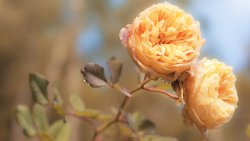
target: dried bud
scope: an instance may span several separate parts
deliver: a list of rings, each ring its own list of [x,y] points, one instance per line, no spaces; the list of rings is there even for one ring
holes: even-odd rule
[[[120,39],[125,47],[126,46],[130,55],[134,61],[139,67],[143,71],[154,76],[161,77],[167,80],[174,81],[178,77],[180,73],[190,69],[190,67],[199,55],[200,47],[205,43],[204,39],[202,39],[200,31],[199,23],[193,19],[193,17],[177,7],[166,2],[164,2],[152,6],[140,13],[139,17],[136,18],[132,24],[129,24],[125,27],[121,29],[120,34]]]
[[[235,87],[235,83],[236,79],[231,67],[225,64],[214,59],[213,60],[209,60],[205,58],[200,61],[193,67],[193,71],[194,71],[193,75],[188,76],[184,84],[185,94],[185,99],[186,105],[185,103],[184,113],[185,119],[194,123],[201,129],[211,129],[216,128],[229,121],[232,117],[237,106],[238,99],[237,92]]]

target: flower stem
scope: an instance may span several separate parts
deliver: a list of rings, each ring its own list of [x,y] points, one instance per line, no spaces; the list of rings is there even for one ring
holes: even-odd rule
[[[179,97],[178,96],[164,90],[159,89],[152,87],[145,87],[144,85],[143,89],[147,91],[154,92],[155,92],[161,93],[177,101],[178,99],[179,101]]]
[[[80,116],[74,113],[65,113],[65,116],[74,117],[82,120],[86,122],[92,126],[94,125],[93,121],[89,118],[84,116]]]
[[[119,122],[119,119],[122,114],[122,112],[124,109],[130,97],[129,96],[125,96],[119,108],[119,110],[114,119],[108,123],[96,129],[96,131],[94,135],[93,140],[94,140],[97,135],[104,131],[112,125],[117,122]],[[140,90],[143,89],[144,85],[151,81],[151,79],[145,79],[139,86],[129,92],[131,95]]]

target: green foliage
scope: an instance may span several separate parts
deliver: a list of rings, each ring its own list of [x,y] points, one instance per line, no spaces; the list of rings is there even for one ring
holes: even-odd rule
[[[130,117],[129,115],[129,119],[132,124],[138,131],[144,131],[146,133],[150,133],[154,131],[155,130],[155,126],[153,122],[150,120],[146,118],[139,113],[138,112],[134,112]]]
[[[147,119],[143,119],[140,124],[139,123],[138,130],[142,131],[140,130],[149,130],[154,131],[155,129],[155,125],[151,120]]]
[[[156,80],[158,81],[152,81],[147,85],[151,85],[150,86],[158,88],[164,90],[171,90],[172,88],[170,83],[161,79]]]
[[[34,104],[33,111],[32,115],[26,106],[20,105],[17,107],[15,115],[18,123],[23,129],[26,136],[29,137],[33,137],[38,136],[41,140],[42,141],[68,141],[70,136],[71,130],[71,129],[68,123],[64,123],[63,120],[59,120],[55,122],[50,126],[49,125],[46,114],[46,111],[44,107],[38,104]]]
[[[64,105],[64,103],[59,91],[55,84],[54,83],[52,90],[53,88],[53,107],[57,112],[58,114],[64,116],[65,113],[63,105]]]
[[[20,126],[22,127],[25,134],[26,135],[29,137],[32,137],[36,135],[36,131],[32,123],[32,118],[31,114],[29,110],[26,106],[20,105],[19,105],[16,110],[15,115],[16,115],[16,119]]]
[[[49,127],[48,132],[49,136],[56,138],[59,134],[61,130],[64,125],[65,124],[63,120],[59,120],[57,121],[56,121]]]
[[[91,118],[97,118],[99,116],[100,112],[99,111],[90,109],[87,109],[83,111],[78,113],[80,116],[85,116]]]
[[[23,128],[25,134],[29,137],[33,137],[37,136],[41,141],[69,141],[71,132],[71,127],[66,121],[66,116],[70,116],[78,118],[88,123],[92,126],[94,126],[95,132],[100,132],[103,130],[105,130],[113,136],[114,133],[111,129],[107,130],[110,126],[116,123],[116,131],[121,132],[122,138],[136,139],[142,141],[176,141],[175,139],[156,136],[146,134],[151,134],[155,131],[155,127],[154,123],[137,112],[135,112],[132,114],[128,114],[123,111],[124,106],[119,109],[113,108],[114,115],[103,114],[99,111],[91,109],[86,108],[85,104],[79,95],[74,94],[70,95],[69,100],[71,106],[74,112],[65,112],[65,104],[58,89],[55,84],[52,87],[52,102],[48,97],[48,92],[47,88],[49,83],[47,79],[40,74],[36,73],[30,73],[29,77],[29,81],[33,99],[35,103],[34,104],[32,109],[32,115],[26,106],[19,105],[16,110],[15,116],[19,125]],[[104,86],[108,84],[112,89],[116,88],[128,98],[132,97],[133,91],[129,92],[126,88],[123,88],[116,84],[119,80],[120,76],[122,72],[122,64],[116,57],[111,57],[107,63],[109,71],[111,75],[111,79],[112,85],[108,82],[104,74],[104,68],[97,64],[91,63],[86,64],[81,71],[82,74],[86,83],[88,83],[90,87],[96,88]],[[55,121],[52,125],[49,124],[46,112],[46,106],[52,107],[64,120],[59,120]],[[154,87],[168,88],[170,84],[165,84],[164,81],[159,80],[149,84]],[[142,83],[134,92],[138,90],[144,88]],[[102,124],[99,128],[95,127],[95,123]],[[141,80],[145,79],[145,74],[143,79],[142,77]]]
[[[77,114],[83,112],[85,110],[85,106],[83,102],[79,96],[75,94],[72,94],[69,99],[72,107],[73,107],[74,110]]]
[[[66,123],[62,125],[58,131],[57,136],[52,136],[54,137],[54,141],[69,141],[70,136],[71,132],[71,128],[69,124],[67,123]]]
[[[45,109],[44,107],[38,104],[35,104],[33,107],[33,119],[36,127],[39,132],[44,132],[48,129],[49,125]]]
[[[107,119],[107,116],[103,115],[101,115],[99,111],[90,109],[86,109],[86,108],[83,101],[78,95],[74,94],[72,94],[69,99],[70,101],[70,103],[74,111],[74,114],[81,117],[87,117],[93,119],[95,119],[100,118],[98,119],[103,120]]]
[[[36,102],[42,105],[46,105],[48,104],[48,100],[47,87],[49,82],[42,75],[37,73],[30,73],[29,78],[30,87],[32,92],[32,96],[35,102]]]

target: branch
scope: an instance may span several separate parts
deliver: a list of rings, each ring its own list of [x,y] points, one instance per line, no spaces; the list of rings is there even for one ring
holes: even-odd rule
[[[65,113],[65,116],[68,116],[80,119],[84,121],[89,124],[91,128],[93,128],[94,135],[92,136],[96,137],[98,134],[98,132],[96,128],[95,127],[93,120],[90,119],[90,118],[82,116],[76,115],[78,114],[70,113]]]
[[[124,117],[122,121],[121,122],[127,125],[127,126],[131,131],[134,135],[136,140],[139,141],[140,141],[140,135],[138,133],[137,129],[136,129],[131,125],[131,121],[130,123],[128,117],[125,113],[124,115],[126,115],[122,117]]]
[[[179,100],[179,97],[178,96],[164,90],[163,90],[156,88],[152,87],[148,87],[144,86],[143,89],[147,91],[153,92],[157,92],[165,95],[175,100],[175,101]]]
[[[117,114],[113,120],[108,123],[104,125],[99,128],[97,128],[95,133],[93,137],[94,140],[96,136],[107,129],[109,127],[115,123],[118,122],[123,110],[127,103],[130,97],[131,96],[127,96],[126,94],[126,98],[125,96],[119,108],[119,110]],[[145,79],[141,84],[134,89],[129,92],[131,95],[140,90],[143,89],[144,85],[151,81],[151,79]]]
[[[117,114],[116,118],[114,119],[117,121],[122,113],[122,111],[124,108],[129,98],[129,97],[126,96],[123,100],[120,106],[119,111]],[[139,86],[129,92],[131,95],[140,90],[144,87],[144,85],[148,83],[148,82],[152,80],[149,79],[146,79],[146,80],[142,82]]]
[[[82,120],[86,122],[92,126],[94,125],[93,121],[89,118],[88,117],[80,116],[76,114],[72,113],[65,113],[65,116],[69,116],[77,118]]]

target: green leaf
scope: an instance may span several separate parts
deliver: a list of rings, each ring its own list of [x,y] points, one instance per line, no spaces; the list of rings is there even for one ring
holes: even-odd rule
[[[129,116],[129,119],[131,123],[133,123],[134,126],[138,129],[138,128],[140,125],[143,119],[145,119],[140,113],[136,112],[135,112],[131,115],[133,116]]]
[[[57,113],[58,114],[62,116],[63,116],[65,115],[65,111],[63,107],[57,104],[54,104],[53,107],[54,109]]]
[[[104,86],[107,84],[107,81],[104,74],[104,68],[97,64],[91,63],[89,63],[85,65],[83,69],[81,69],[81,72],[84,78],[84,81],[90,85],[91,87],[96,88]]]
[[[65,109],[64,111],[63,105],[64,103],[62,98],[60,94],[58,89],[54,83],[52,90],[53,90],[54,99],[53,97],[53,107],[57,112],[58,114],[63,116],[65,113]]]
[[[133,114],[128,117],[130,118],[128,118],[130,122],[138,131],[142,131],[143,129],[143,132],[147,133],[151,133],[155,131],[155,127],[154,123],[150,120],[146,118],[139,113],[138,112],[134,112]]]
[[[18,105],[17,110],[16,108],[15,116],[18,123],[23,129],[26,136],[31,137],[35,136],[36,135],[36,131],[34,127],[33,128],[32,119],[30,112],[27,107],[22,105]]]
[[[172,90],[172,88],[171,84],[167,81],[160,79],[155,81],[151,81],[147,84],[150,86],[161,89],[166,90]]]
[[[29,75],[29,79],[30,87],[32,92],[32,96],[35,102],[36,102],[42,105],[46,105],[48,104],[48,100],[47,87],[49,82],[45,78],[45,77],[40,74],[36,73],[30,73]]]
[[[167,137],[165,137],[154,135],[146,135],[143,139],[143,141],[179,141],[175,138]]]
[[[57,136],[56,135],[55,141],[69,141],[71,132],[71,128],[69,124],[67,123],[65,123],[62,127],[60,131]]]
[[[58,104],[59,105],[63,105],[64,103],[59,91],[55,83],[54,82],[52,89],[54,98],[53,96],[53,102]]]
[[[63,128],[64,124],[65,124],[63,120],[57,120],[59,121],[55,121],[49,128],[47,132],[52,139],[56,139],[59,134],[60,133],[62,128]]]
[[[48,121],[46,114],[46,111],[44,107],[38,104],[35,104],[33,108],[33,116],[34,122],[36,126],[39,131],[43,131],[42,132],[47,130],[49,126]]]
[[[119,128],[119,129],[121,132],[123,136],[133,136],[133,133],[127,124],[118,123],[117,125]]]
[[[155,129],[155,124],[151,121],[149,119],[145,119],[143,120],[142,120],[138,127],[138,128],[139,131],[143,130],[147,130],[149,132],[153,132]]]
[[[79,96],[75,94],[72,94],[69,99],[72,106],[75,111],[75,112],[80,113],[84,111],[85,110],[85,106],[83,102]]]
[[[80,111],[77,113],[79,116],[83,116],[91,118],[97,118],[99,116],[99,112],[97,110],[93,110],[87,109],[88,110]]]
[[[122,69],[122,64],[117,58],[113,56],[113,57],[110,58],[107,63],[109,72],[110,72],[111,76],[111,80],[113,84],[117,83],[118,82],[121,75]]]

